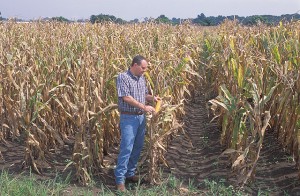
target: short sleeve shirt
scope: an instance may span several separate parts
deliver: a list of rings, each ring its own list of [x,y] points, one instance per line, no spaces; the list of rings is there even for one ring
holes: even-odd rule
[[[142,110],[131,105],[125,102],[122,98],[122,97],[127,96],[131,96],[140,103],[145,104],[146,94],[148,94],[148,91],[146,83],[144,76],[135,76],[131,73],[129,69],[127,71],[119,74],[117,78],[117,85],[118,99],[118,103],[119,111],[124,112],[141,112]]]

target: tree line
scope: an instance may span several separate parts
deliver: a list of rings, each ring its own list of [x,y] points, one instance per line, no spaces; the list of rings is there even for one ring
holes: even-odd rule
[[[175,24],[173,25],[179,24],[186,21],[189,21],[194,24],[198,24],[204,26],[215,26],[220,24],[226,20],[226,19],[233,20],[237,20],[244,25],[256,25],[260,23],[263,23],[269,25],[275,25],[279,23],[281,21],[285,21],[300,20],[300,14],[296,13],[297,14],[287,14],[279,16],[267,15],[256,15],[244,17],[239,16],[235,15],[229,16],[222,16],[220,15],[216,17],[215,16],[211,16],[207,17],[202,13],[195,18],[184,19],[178,18],[174,18],[170,19],[164,15],[160,15],[160,16],[154,19],[155,18],[144,18],[144,21],[140,21],[136,19],[130,21],[126,21],[120,18],[116,18],[115,16],[111,15],[106,15],[102,14],[96,15],[92,15],[90,18],[90,22],[93,23],[99,23],[109,21],[121,24],[128,23],[146,22],[151,21],[160,23]]]
[[[215,26],[220,24],[226,20],[238,20],[241,24],[246,25],[256,25],[261,23],[269,25],[276,25],[281,21],[285,21],[300,20],[300,14],[297,13],[293,14],[285,14],[280,16],[268,15],[255,15],[243,17],[238,15],[224,16],[220,15],[215,17],[216,16],[211,16],[207,17],[202,13],[195,18],[182,19],[180,18],[169,18],[164,15],[160,15],[159,17],[155,18],[144,18],[143,22],[138,19],[127,21],[116,17],[112,15],[104,14],[95,15],[91,15],[89,19],[86,20],[82,19],[75,21],[73,21],[61,16],[57,17],[47,18],[41,19],[49,21],[68,22],[89,22],[93,23],[112,22],[120,24],[132,23],[147,22],[151,21],[153,22],[170,24],[174,25],[182,23],[188,21],[193,24],[196,24],[204,26]],[[0,20],[8,20],[2,17],[0,11]],[[18,21],[24,21],[21,19],[14,19]]]

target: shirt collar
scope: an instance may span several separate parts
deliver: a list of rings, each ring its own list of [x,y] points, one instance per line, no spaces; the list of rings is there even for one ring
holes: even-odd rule
[[[137,80],[139,80],[140,76],[136,76],[130,71],[130,67],[127,72],[129,76]]]

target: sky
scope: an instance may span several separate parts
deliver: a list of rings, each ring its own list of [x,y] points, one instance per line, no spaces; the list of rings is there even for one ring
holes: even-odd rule
[[[237,15],[241,16],[262,15],[274,15],[279,16],[283,14],[292,14],[296,13],[300,14],[300,0],[0,0],[0,11],[3,18],[10,18],[14,17],[25,20],[61,16],[71,20],[84,19],[89,19],[91,15],[105,14],[112,15],[128,21],[135,19],[143,20],[146,17],[156,18],[163,14],[171,20],[173,17],[185,19],[190,18],[195,18],[203,12],[206,16],[216,16],[220,15],[224,16]]]

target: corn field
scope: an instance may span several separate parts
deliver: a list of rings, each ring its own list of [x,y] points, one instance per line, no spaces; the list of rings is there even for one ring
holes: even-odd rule
[[[193,89],[203,86],[207,89],[207,93],[217,92],[218,96],[209,101],[222,130],[221,143],[228,148],[224,153],[228,154],[233,168],[239,174],[239,183],[244,184],[253,175],[266,131],[275,131],[283,147],[291,153],[299,167],[300,131],[300,70],[300,22],[281,24],[275,27],[262,26],[244,27],[233,21],[227,21],[218,27],[204,28],[186,23],[176,26],[150,23],[119,25],[111,23],[95,24],[73,24],[49,22],[38,22],[26,24],[11,22],[0,23],[0,72],[1,76],[0,91],[0,140],[4,145],[8,139],[14,141],[21,138],[25,145],[24,166],[33,168],[39,174],[42,167],[51,167],[51,150],[57,151],[67,145],[72,146],[73,153],[66,167],[75,167],[77,180],[86,185],[92,180],[92,173],[99,171],[105,166],[103,158],[112,145],[119,142],[119,113],[117,109],[117,97],[115,80],[118,73],[127,69],[136,54],[141,54],[149,59],[149,69],[146,75],[149,89],[153,94],[162,97],[161,108],[157,107],[157,115],[147,116],[149,133],[146,139],[146,153],[142,160],[149,160],[149,175],[153,183],[157,181],[159,163],[166,163],[164,156],[171,135],[181,130],[182,123],[184,100],[193,96]]]

